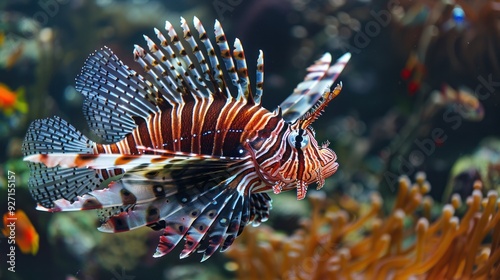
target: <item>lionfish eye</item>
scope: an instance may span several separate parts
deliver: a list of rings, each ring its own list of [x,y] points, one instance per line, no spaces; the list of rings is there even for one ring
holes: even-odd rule
[[[297,149],[302,149],[308,145],[309,143],[309,135],[302,129],[298,129],[300,130],[296,130],[292,131],[288,137],[288,141],[290,145],[294,146]]]

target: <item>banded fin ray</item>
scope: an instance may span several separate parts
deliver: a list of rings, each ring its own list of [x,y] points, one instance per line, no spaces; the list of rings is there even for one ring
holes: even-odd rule
[[[144,39],[145,39],[152,55],[138,45],[134,45],[134,59],[145,71],[150,79],[152,84],[154,84],[157,89],[162,92],[161,96],[171,105],[179,104],[184,102],[181,94],[182,90],[179,86],[181,85],[180,74],[176,71],[174,66],[171,63],[158,48],[154,42],[148,37],[144,35]],[[162,62],[161,65],[155,57],[160,57]],[[168,72],[164,69],[169,69]]]
[[[244,189],[238,189],[237,195],[230,201],[226,200],[227,206],[219,212],[216,218],[212,219],[211,223],[204,222],[205,225],[210,224],[210,228],[206,234],[198,231],[190,232],[185,237],[192,242],[187,247],[186,245],[181,254],[181,258],[191,255],[195,250],[199,253],[203,253],[202,261],[204,261],[220,248],[224,250],[231,245],[234,240],[242,231],[245,226],[250,222],[257,225],[266,220],[270,213],[265,214],[258,209],[265,209],[259,204],[265,200],[267,204],[267,211],[270,210],[271,199],[267,194],[251,193],[252,187]],[[237,182],[246,181],[248,177],[242,173],[237,180]],[[259,211],[259,215],[254,214]],[[260,184],[256,182],[251,184]]]
[[[272,208],[271,203],[271,199],[267,193],[256,193],[250,195],[250,220],[252,220],[254,226],[258,226],[262,222],[268,221],[269,216],[269,212]]]
[[[214,78],[214,86],[217,90],[215,96],[223,96],[224,98],[231,99],[231,94],[224,79],[224,75],[220,66],[216,53],[212,44],[208,37],[205,29],[200,20],[196,17],[194,17],[193,22],[194,26],[198,33],[199,39],[205,47],[209,59],[210,65],[209,70],[210,68],[211,74],[207,76],[212,80]],[[208,64],[204,63],[203,64],[208,66]],[[198,61],[199,59],[198,55],[197,57]]]
[[[180,60],[176,60],[177,65],[182,72],[181,74],[188,79],[189,83],[195,88],[193,94],[203,98],[209,97],[209,92],[199,90],[196,86],[194,81],[192,80],[191,75],[195,77],[198,84],[200,84],[204,89],[208,89],[197,69],[195,65],[191,60],[188,52],[183,45],[172,24],[168,21],[166,21],[165,26],[165,30],[167,30],[171,41],[177,52],[184,63],[183,65]],[[183,29],[184,34],[184,29],[187,24],[184,18],[181,17],[181,26]],[[185,36],[182,37],[186,40]]]
[[[263,93],[264,73],[264,55],[262,50],[259,50],[259,54],[257,62],[256,79],[256,92],[254,96],[254,100],[256,104],[260,104],[261,102],[261,98]]]
[[[135,44],[134,55],[135,59],[144,69],[149,76],[152,77],[151,82],[163,91],[163,96],[169,101],[172,106],[186,102],[186,98],[193,96],[205,97],[209,94],[201,92],[186,69],[182,62],[186,63],[182,56],[180,59],[170,45],[172,43],[177,44],[179,39],[173,28],[169,22],[165,25],[170,28],[169,33],[171,37],[171,42],[169,43],[163,34],[158,29],[154,29],[158,38],[161,42],[162,49],[160,49],[152,39],[145,35],[143,36],[148,46],[148,51]],[[162,50],[163,48],[167,53],[166,55]]]
[[[231,53],[225,34],[219,21],[216,19],[214,29],[216,38],[216,42],[220,50],[221,56],[230,79],[232,83],[237,89],[238,93],[237,98],[238,101],[243,101],[244,90],[241,84],[240,79],[233,60]]]
[[[323,56],[307,69],[309,73],[305,77],[304,81],[299,84],[291,95],[281,103],[279,107],[282,109],[283,117],[286,121],[292,123],[294,122],[305,114],[319,101],[325,92],[330,90],[330,88],[340,74],[351,57],[351,53],[346,53],[338,59],[334,65],[330,65],[331,61],[331,55],[326,52]]]
[[[252,94],[250,87],[250,83],[246,61],[244,52],[243,47],[239,39],[235,39],[233,52],[234,58],[236,62],[236,70],[239,78],[237,82],[240,86],[242,90],[244,96],[248,102],[254,102]],[[256,80],[257,84],[260,81]]]
[[[248,194],[244,194],[239,190],[232,188],[225,187],[224,184],[229,184],[234,180],[239,180],[234,175],[220,184],[217,188],[221,189],[212,201],[205,201],[205,207],[197,208],[196,212],[197,216],[192,216],[193,212],[185,211],[183,209],[175,219],[168,219],[165,227],[163,236],[160,237],[160,242],[154,257],[160,257],[170,252],[179,242],[184,237],[186,241],[180,257],[185,258],[195,252],[203,253],[202,262],[207,259],[221,246],[225,247],[231,245],[234,240],[248,223],[248,219],[251,205]],[[204,195],[203,198],[210,198],[210,195]],[[178,222],[167,222],[176,220]]]
[[[166,197],[157,198],[150,202],[137,204],[125,211],[117,215],[110,216],[105,223],[103,223],[98,229],[103,232],[121,232],[130,230],[147,225],[154,228],[165,228],[165,222],[180,223],[188,228],[201,211],[210,205],[208,197],[220,195],[220,189],[213,185],[208,186],[202,185],[193,188],[183,189],[173,195]],[[186,215],[191,216],[186,219]]]
[[[287,111],[309,93],[312,88],[323,78],[331,63],[332,58],[330,53],[326,53],[312,65],[307,68],[308,73],[302,82],[297,85],[292,94],[287,97],[279,106],[283,113]]]
[[[213,203],[206,209],[201,214],[193,223],[185,235],[185,241],[184,248],[180,254],[180,258],[185,258],[191,255],[199,246],[203,238],[212,238],[216,236],[220,238],[223,237],[217,233],[217,225],[224,229],[228,227],[230,215],[235,206],[235,202],[237,202],[240,194],[238,191],[232,190],[230,191],[225,191],[227,194],[219,199],[216,199],[217,203]],[[218,240],[216,241],[220,242],[222,241]]]
[[[34,120],[30,125],[22,145],[22,151],[25,156],[41,154],[66,153],[93,154],[94,143],[66,121],[57,116],[50,118]]]
[[[112,143],[117,142],[122,139],[134,129],[137,125],[138,118],[145,120],[152,114],[158,110],[157,106],[156,89],[140,75],[125,65],[109,48],[105,47],[89,56],[84,65],[81,73],[76,80],[76,90],[80,92],[85,98],[83,108],[84,115],[91,129],[102,139],[107,142]]]
[[[98,230],[106,232],[118,232],[130,230],[142,226],[147,225],[155,229],[163,229],[164,233],[161,237],[157,250],[154,256],[159,257],[169,253],[184,237],[185,241],[184,248],[181,254],[181,258],[189,256],[196,251],[204,254],[202,261],[206,260],[219,248],[227,249],[241,232],[250,220],[254,220],[258,223],[265,220],[268,214],[256,215],[250,214],[257,212],[253,208],[263,209],[257,201],[264,201],[255,197],[263,196],[270,209],[270,198],[264,194],[243,194],[244,189],[240,190],[230,187],[231,183],[239,182],[239,172],[233,172],[236,174],[229,177],[221,176],[219,181],[204,181],[188,188],[178,188],[174,194],[156,198],[152,201],[145,203],[138,203],[131,207],[125,208],[121,213],[111,214]]]
[[[148,47],[147,50],[137,45],[134,50],[134,56],[137,62],[142,66],[152,79],[150,81],[164,96],[173,106],[177,103],[187,102],[187,98],[207,98],[211,96],[218,98],[233,99],[224,77],[226,73],[238,91],[237,101],[254,101],[250,89],[250,85],[244,52],[240,42],[236,39],[233,52],[236,58],[231,57],[231,51],[227,43],[224,32],[219,22],[215,22],[215,32],[216,40],[224,65],[224,70],[220,67],[217,55],[200,21],[195,16],[194,25],[199,35],[199,40],[203,45],[209,59],[208,64],[202,50],[193,36],[185,20],[181,17],[181,25],[183,32],[182,41],[170,22],[166,21],[165,26],[168,36],[164,36],[159,30],[154,29],[160,44],[156,44],[149,36],[144,36]],[[263,78],[261,74],[258,81],[261,94]],[[194,56],[198,63],[194,64],[189,55]],[[262,66],[262,54],[258,63]],[[187,43],[189,48],[184,47],[183,43]],[[208,86],[206,82],[210,82],[212,87]],[[203,78],[199,70],[205,74]]]
[[[250,190],[253,188],[241,188],[241,183],[250,178],[246,172],[241,172],[235,172],[237,175],[230,177],[225,181],[228,186],[235,184],[235,188],[228,187],[223,191],[228,192],[227,197],[223,203],[218,202],[217,205],[218,210],[216,215],[204,216],[197,218],[185,236],[186,242],[180,257],[183,258],[190,256],[193,252],[203,253],[202,262],[207,259],[222,245],[232,243],[236,237],[247,224],[250,219],[250,209],[252,205]],[[254,181],[252,184],[260,184]]]
[[[198,80],[203,87],[208,87],[203,81],[204,78],[207,81],[211,81],[214,88],[214,92],[218,92],[222,91],[215,79],[207,62],[204,55],[194,37],[190,28],[185,19],[181,17],[181,27],[183,30],[183,37],[185,41],[189,44],[191,51],[195,57],[197,61],[202,73],[204,73],[203,77],[199,76]],[[195,68],[193,69],[198,77],[198,73],[196,70],[196,65],[192,64],[189,64],[188,68]],[[201,24],[198,19],[194,16],[194,25]],[[200,33],[200,39],[206,34]],[[187,62],[192,63],[191,60]],[[200,29],[197,30],[200,32]]]

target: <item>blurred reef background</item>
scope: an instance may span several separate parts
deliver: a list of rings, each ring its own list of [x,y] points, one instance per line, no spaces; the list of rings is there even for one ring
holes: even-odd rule
[[[2,0],[0,9],[0,215],[6,213],[8,171],[15,172],[16,209],[24,210],[39,235],[39,248],[35,255],[16,252],[16,273],[11,273],[1,264],[0,279],[87,279],[373,279],[407,279],[410,275],[420,279],[495,279],[500,277],[500,206],[497,193],[500,189],[500,2],[489,0],[252,0],[169,1],[151,0]],[[82,99],[74,87],[74,81],[89,54],[106,44],[128,65],[142,73],[132,56],[133,44],[145,45],[141,34],[152,35],[154,27],[163,28],[165,19],[175,23],[182,16],[190,22],[195,14],[208,29],[216,18],[220,20],[230,41],[237,37],[242,41],[252,75],[259,48],[265,53],[264,107],[273,110],[305,76],[305,69],[325,52],[331,52],[335,58],[349,51],[353,56],[340,78],[344,86],[341,94],[315,123],[318,141],[329,140],[340,164],[338,172],[327,180],[321,192],[310,190],[309,200],[297,201],[295,192],[273,195],[273,208],[269,221],[257,228],[248,228],[227,253],[218,253],[202,264],[194,257],[179,261],[180,248],[160,259],[152,258],[159,234],[149,228],[111,235],[97,231],[98,220],[95,212],[56,214],[38,212],[27,188],[28,171],[21,154],[21,143],[29,123],[35,119],[59,115],[89,136],[89,130],[81,113]],[[7,239],[0,238],[0,260],[8,253]]]

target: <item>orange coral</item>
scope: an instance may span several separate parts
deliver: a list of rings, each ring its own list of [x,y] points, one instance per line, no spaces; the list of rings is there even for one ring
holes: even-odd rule
[[[384,216],[381,212],[382,200],[379,195],[373,195],[370,209],[356,220],[351,219],[345,211],[323,210],[327,200],[321,196],[313,196],[310,200],[313,207],[312,216],[302,227],[289,237],[284,237],[267,227],[256,228],[245,232],[228,251],[227,255],[238,263],[237,279],[419,279],[500,279],[500,204],[496,191],[490,191],[484,199],[481,192],[482,184],[476,181],[472,194],[463,206],[458,195],[453,196],[451,202],[443,207],[439,217],[430,223],[432,199],[426,196],[430,189],[429,183],[425,181],[425,175],[421,172],[413,185],[407,177],[400,177],[399,190],[392,211]],[[465,211],[461,219],[455,216],[455,211]],[[353,240],[352,236],[362,236]]]

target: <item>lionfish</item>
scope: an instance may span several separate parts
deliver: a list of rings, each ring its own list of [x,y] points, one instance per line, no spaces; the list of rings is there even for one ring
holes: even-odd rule
[[[232,52],[220,23],[215,21],[215,38],[225,70],[219,65],[218,56],[201,22],[195,16],[193,23],[198,35],[197,40],[185,20],[181,17],[182,37],[178,35],[169,21],[165,22],[168,38],[155,28],[159,44],[146,36],[147,50],[136,45],[133,53],[135,59],[147,73],[146,77],[140,75],[122,62],[109,48],[105,47],[89,56],[76,80],[76,89],[85,97],[83,111],[90,128],[104,143],[93,142],[60,117],[35,120],[30,126],[23,144],[23,152],[30,167],[29,189],[40,210],[55,212],[98,209],[102,224],[98,230],[105,232],[122,232],[144,226],[163,231],[154,258],[168,254],[183,238],[185,242],[180,258],[184,258],[195,252],[203,253],[202,262],[219,249],[225,251],[248,223],[256,225],[268,219],[272,199],[266,192],[272,190],[276,193],[297,188],[297,199],[304,199],[309,184],[316,183],[319,190],[325,179],[335,173],[338,167],[335,154],[326,143],[319,145],[311,125],[330,101],[340,93],[341,85],[329,89],[350,58],[350,54],[345,54],[332,66],[332,55],[326,53],[309,68],[306,78],[277,109],[271,112],[260,106],[263,87],[263,52],[258,53],[255,94],[251,92],[246,62],[241,42],[236,38]],[[227,78],[232,82],[231,90]]]

